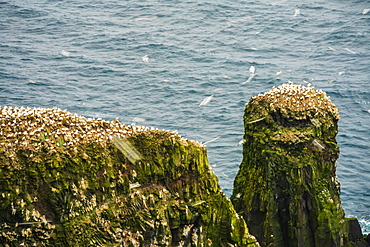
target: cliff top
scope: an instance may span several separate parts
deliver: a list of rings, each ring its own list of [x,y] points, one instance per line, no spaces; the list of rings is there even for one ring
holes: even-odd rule
[[[135,124],[125,125],[117,120],[107,121],[100,119],[94,119],[82,117],[64,110],[57,108],[48,109],[44,108],[26,108],[10,107],[4,106],[0,111],[0,151],[8,154],[8,157],[12,158],[17,150],[22,149],[29,150],[36,153],[40,148],[45,148],[52,150],[61,147],[68,149],[73,149],[77,146],[93,142],[103,146],[110,142],[114,141],[114,137],[121,138],[128,138],[140,132],[155,132],[161,135],[165,138],[170,138],[175,137],[184,142],[188,141],[176,133],[157,129],[152,127],[136,126]],[[200,143],[195,141],[190,141],[199,146],[204,146]]]
[[[274,109],[284,109],[284,111],[289,110],[295,112],[315,111],[315,115],[320,114],[324,116],[327,114],[331,114],[337,119],[339,119],[339,114],[338,110],[327,95],[321,90],[317,90],[313,87],[287,83],[288,84],[283,84],[275,88],[274,86],[270,91],[263,94],[260,94],[251,98],[250,104],[254,104],[262,102],[270,103],[268,104]]]

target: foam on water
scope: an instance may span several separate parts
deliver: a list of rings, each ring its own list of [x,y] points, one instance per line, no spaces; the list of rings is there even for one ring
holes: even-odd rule
[[[227,195],[232,194],[233,180],[241,161],[242,119],[244,107],[249,98],[288,81],[305,85],[310,83],[327,94],[340,111],[339,131],[337,139],[341,149],[337,173],[342,186],[342,201],[347,214],[359,217],[364,231],[368,231],[370,200],[369,186],[370,128],[370,97],[368,84],[370,80],[370,50],[368,45],[369,35],[370,14],[363,11],[369,8],[367,1],[322,1],[310,0],[305,2],[280,0],[234,1],[188,1],[184,2],[160,0],[132,1],[111,1],[73,0],[63,1],[10,0],[0,3],[0,30],[2,34],[0,49],[0,105],[35,107],[58,107],[88,117],[112,120],[118,117],[123,123],[130,124],[134,118],[145,119],[145,125],[177,131],[183,136],[203,142],[218,138],[207,144],[210,163]],[[200,102],[209,95],[215,95],[206,105],[199,107]],[[252,80],[245,84],[251,74],[249,70],[253,65],[255,69]]]

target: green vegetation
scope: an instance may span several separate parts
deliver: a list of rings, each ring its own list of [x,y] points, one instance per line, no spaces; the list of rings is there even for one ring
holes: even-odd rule
[[[132,125],[126,126],[116,120],[111,122],[84,118],[59,109],[31,109],[5,107],[0,109],[0,246],[178,246],[262,246],[277,247],[302,246],[307,247],[366,246],[356,219],[346,219],[339,198],[340,190],[336,175],[336,160],[339,154],[339,148],[335,140],[339,116],[337,108],[324,93],[313,88],[289,84],[285,84],[264,94],[252,98],[245,109],[244,122],[243,160],[234,183],[234,190],[230,201],[221,190],[218,179],[209,166],[205,146],[195,141],[189,141],[174,133]]]
[[[340,201],[340,191],[336,173],[336,160],[339,154],[339,148],[336,141],[338,114],[335,107],[326,95],[311,88],[290,84],[285,84],[262,95],[252,98],[245,110],[244,119],[245,132],[243,150],[243,161],[234,183],[234,190],[231,199],[238,213],[242,215],[246,220],[251,233],[255,235],[261,246],[273,246],[277,247],[300,246],[310,247],[339,246],[348,245],[348,227]],[[256,119],[260,120],[254,124]]]
[[[132,126],[119,125],[117,121],[109,122],[73,119],[65,112],[63,127],[48,127],[48,131],[40,130],[38,138],[28,139],[30,133],[14,136],[16,126],[2,131],[0,141],[3,148],[0,152],[0,246],[109,246],[257,246],[255,238],[249,234],[244,220],[236,214],[231,203],[219,187],[217,178],[209,166],[205,147],[198,143],[184,139],[175,133]],[[27,124],[35,129],[46,128],[44,125],[32,123],[46,122],[45,112]],[[76,122],[80,122],[79,131],[71,145],[69,132],[75,133]],[[88,136],[87,133],[96,130],[100,126],[98,142],[94,135]],[[1,124],[10,121],[20,122],[19,118],[7,118],[3,116]],[[109,135],[115,134],[114,142],[109,141]],[[54,115],[48,122],[58,117]],[[19,145],[27,140],[28,144]],[[18,115],[12,112],[11,116]]]

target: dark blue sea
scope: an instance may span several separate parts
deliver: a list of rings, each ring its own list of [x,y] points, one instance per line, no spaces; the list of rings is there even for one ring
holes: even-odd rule
[[[243,135],[243,110],[249,98],[284,83],[310,84],[326,92],[339,109],[341,117],[337,139],[341,149],[337,172],[341,186],[341,199],[347,216],[357,216],[365,233],[370,232],[370,21],[370,2],[366,0],[249,0],[245,1],[167,0],[6,0],[0,2],[0,106],[49,107],[58,107],[83,116],[108,120],[119,119],[122,123],[150,126],[177,132],[184,137],[202,142],[212,141],[207,144],[209,161],[218,177],[223,189],[228,196],[232,194],[233,181],[242,159],[240,142]],[[250,66],[256,67],[256,74],[250,83],[242,84],[248,79]],[[213,94],[213,98],[207,105],[199,106],[203,99]]]

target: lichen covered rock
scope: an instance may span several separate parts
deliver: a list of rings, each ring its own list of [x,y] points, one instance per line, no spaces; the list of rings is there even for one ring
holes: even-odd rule
[[[348,241],[348,226],[339,196],[340,189],[336,174],[336,163],[339,153],[339,148],[335,139],[337,132],[338,110],[326,94],[311,87],[291,84],[284,84],[263,94],[252,98],[245,108],[244,123],[245,130],[243,150],[243,161],[235,180],[233,194],[231,198],[236,210],[245,218],[252,234],[256,236],[262,246],[321,246],[344,246]]]
[[[232,205],[219,186],[217,178],[209,166],[205,147],[199,143],[187,140],[172,132],[150,129],[133,125],[127,126],[119,122],[87,119],[59,109],[29,109],[5,107],[0,109],[0,243],[4,246],[105,246],[257,246],[256,240],[249,232],[244,220],[237,215]]]

